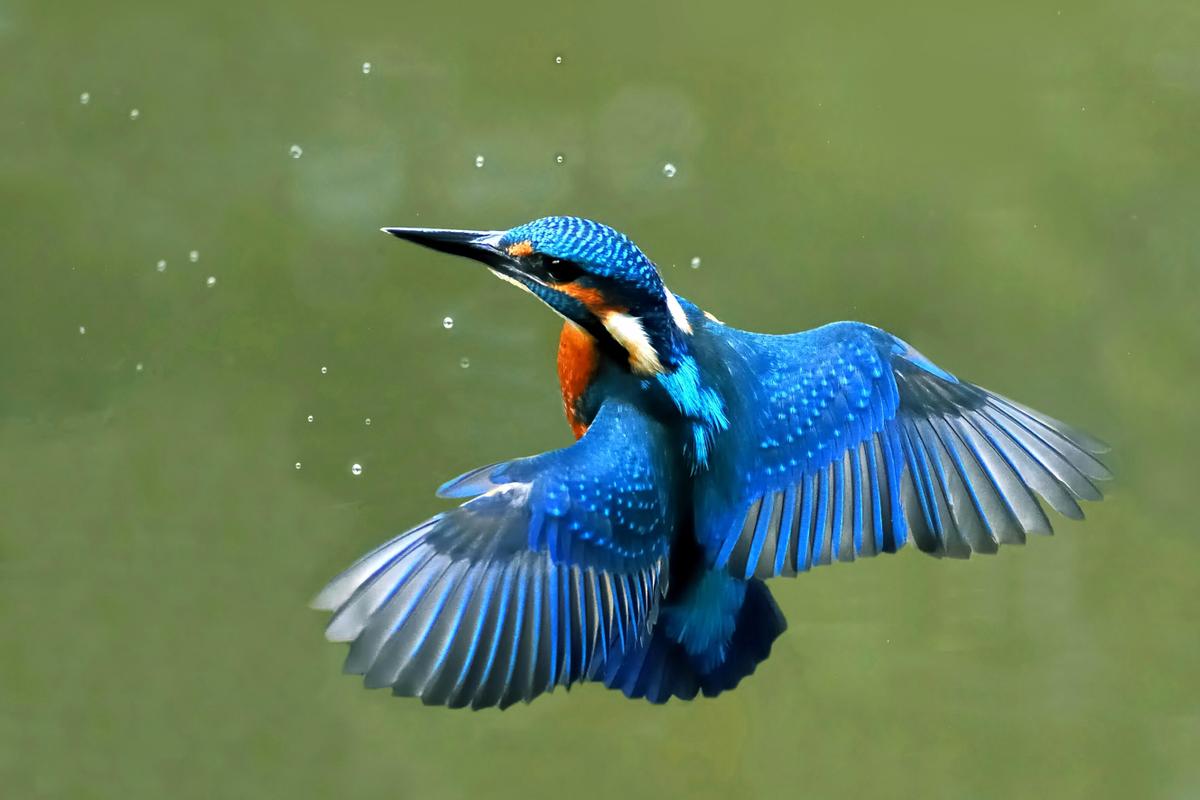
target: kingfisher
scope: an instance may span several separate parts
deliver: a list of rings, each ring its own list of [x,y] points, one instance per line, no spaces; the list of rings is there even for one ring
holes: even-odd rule
[[[764,581],[898,550],[909,544],[934,557],[966,558],[1053,531],[1039,498],[1064,517],[1082,519],[1081,500],[1097,501],[1110,472],[1099,458],[1108,448],[1097,439],[1031,408],[955,377],[896,336],[865,323],[845,321],[783,336],[734,329],[667,288],[653,261],[626,235],[589,219],[553,215],[504,231],[383,228],[400,239],[484,264],[494,275],[532,294],[564,319],[558,346],[557,369],[565,415],[576,442],[563,449],[483,466],[441,485],[438,495],[466,501],[371,550],[330,582],[312,602],[332,614],[325,636],[350,645],[344,671],[363,676],[364,685],[450,707],[504,707],[589,680],[651,703],[716,695],[734,688],[765,659],[787,623]]]

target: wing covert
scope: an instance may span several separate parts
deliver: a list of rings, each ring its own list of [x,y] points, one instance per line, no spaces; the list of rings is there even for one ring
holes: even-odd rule
[[[1023,543],[1027,533],[1051,533],[1051,526],[1034,494],[1068,517],[1082,518],[1078,499],[1099,500],[1097,483],[1112,476],[1095,456],[1107,449],[1098,441],[1038,412],[952,376],[898,338],[870,326],[848,321],[789,336],[767,336],[726,329],[729,348],[718,356],[730,363],[731,429],[719,440],[711,471],[699,477],[696,502],[698,536],[714,563],[739,577],[792,575],[814,566],[899,550],[911,537],[921,550],[939,556],[966,557],[973,552],[994,553],[1000,544]]]
[[[363,675],[367,687],[390,687],[397,694],[421,697],[426,704],[504,706],[599,674],[607,660],[641,644],[666,587],[666,562],[676,514],[674,487],[675,463],[661,443],[662,427],[630,406],[610,402],[601,410],[585,437],[566,449],[477,469],[441,487],[443,496],[475,496],[456,509],[438,515],[367,554],[328,584],[312,604],[335,612],[325,633],[330,640],[351,642],[344,670]]]

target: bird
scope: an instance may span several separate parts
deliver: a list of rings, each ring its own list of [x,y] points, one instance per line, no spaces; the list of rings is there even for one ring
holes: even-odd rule
[[[575,441],[562,449],[479,467],[441,485],[437,495],[463,502],[371,550],[327,584],[312,605],[331,612],[325,638],[350,644],[343,671],[362,676],[365,686],[452,708],[502,708],[589,681],[655,704],[716,696],[735,687],[764,661],[788,624],[765,581],[903,549],[908,544],[934,557],[964,558],[1053,532],[1042,502],[1067,518],[1082,519],[1081,500],[1096,501],[1111,473],[1100,458],[1109,448],[1096,438],[1008,398],[960,379],[896,336],[863,322],[843,321],[792,334],[772,335],[736,329],[667,288],[655,264],[629,237],[604,224],[578,217],[548,216],[502,231],[392,227],[381,229],[399,239],[482,264],[496,276],[533,295],[564,319],[556,356],[564,414]]]

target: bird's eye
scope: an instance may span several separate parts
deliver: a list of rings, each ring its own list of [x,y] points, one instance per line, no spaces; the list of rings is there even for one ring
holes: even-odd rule
[[[554,283],[568,283],[574,281],[583,274],[583,270],[573,262],[555,258],[546,258],[543,263],[543,270],[548,280]]]

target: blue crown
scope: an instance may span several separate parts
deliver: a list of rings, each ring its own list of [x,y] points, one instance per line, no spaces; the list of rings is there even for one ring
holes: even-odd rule
[[[535,252],[572,262],[589,272],[601,277],[624,279],[646,287],[659,286],[661,282],[653,263],[627,236],[606,225],[579,217],[549,216],[521,225],[508,231],[500,244],[508,246],[528,240]]]

